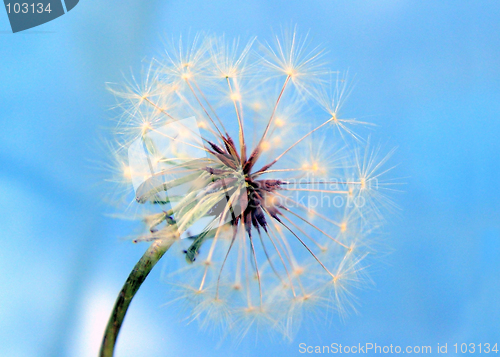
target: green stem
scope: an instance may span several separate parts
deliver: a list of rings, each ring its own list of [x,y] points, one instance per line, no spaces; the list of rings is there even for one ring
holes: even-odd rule
[[[152,269],[170,247],[174,243],[175,239],[166,239],[168,240],[157,241],[151,244],[134,268],[127,279],[119,294],[108,322],[102,342],[99,357],[111,357],[113,356],[117,338],[128,308],[133,298]]]

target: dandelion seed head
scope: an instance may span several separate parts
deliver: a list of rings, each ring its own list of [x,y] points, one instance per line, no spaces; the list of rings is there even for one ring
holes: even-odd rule
[[[128,196],[127,209],[146,226],[147,232],[133,238],[138,243],[174,238],[173,258],[163,279],[172,285],[173,301],[183,301],[190,305],[187,321],[198,320],[203,327],[217,326],[223,331],[234,331],[239,338],[257,327],[277,330],[288,338],[292,337],[301,321],[314,312],[322,316],[324,311],[335,311],[342,316],[355,306],[354,292],[365,280],[364,269],[371,233],[380,227],[388,200],[379,189],[387,187],[381,178],[388,171],[383,166],[388,158],[363,147],[366,143],[351,127],[365,123],[340,117],[340,108],[350,91],[343,78],[326,69],[321,48],[310,46],[308,37],[285,31],[271,43],[229,41],[225,38],[202,34],[189,41],[183,38],[161,58],[153,61],[141,81],[133,80],[121,89],[113,89],[123,113],[116,122],[117,147],[114,151],[116,182],[133,189]]]

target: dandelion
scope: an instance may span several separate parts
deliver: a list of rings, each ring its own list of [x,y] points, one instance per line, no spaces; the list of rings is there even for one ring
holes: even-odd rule
[[[308,47],[307,37],[301,39],[293,32],[276,39],[275,45],[262,45],[253,40],[244,45],[238,40],[229,42],[223,37],[197,36],[191,44],[181,40],[175,50],[152,62],[142,83],[135,82],[122,89],[113,89],[124,112],[117,124],[116,164],[114,182],[128,185],[128,194],[124,189],[114,190],[127,199],[129,214],[142,219],[147,229],[144,234],[134,237],[134,242],[151,242],[149,247],[128,278],[117,300],[106,330],[100,356],[112,356],[121,324],[131,300],[150,271],[168,250],[173,253],[164,279],[172,285],[172,302],[187,301],[192,304],[188,320],[199,320],[204,327],[217,326],[224,331],[234,331],[237,338],[256,327],[276,330],[291,339],[300,321],[315,311],[334,311],[342,315],[355,307],[353,292],[364,280],[365,257],[370,253],[369,235],[383,223],[383,205],[389,205],[379,188],[387,156],[378,161],[378,152],[361,154],[362,137],[351,128],[365,123],[340,117],[339,109],[346,91],[343,78],[334,75],[320,62],[322,51]],[[326,94],[331,87],[336,88],[331,99]]]

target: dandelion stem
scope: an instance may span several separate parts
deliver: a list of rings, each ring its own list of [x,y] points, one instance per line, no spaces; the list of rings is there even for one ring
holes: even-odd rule
[[[158,240],[151,244],[134,268],[128,277],[119,294],[108,322],[102,342],[99,357],[113,357],[116,343],[119,332],[129,306],[133,298],[152,269],[170,247],[174,243],[175,239]]]

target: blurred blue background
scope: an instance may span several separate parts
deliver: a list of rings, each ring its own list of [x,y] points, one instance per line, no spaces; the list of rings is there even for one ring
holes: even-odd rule
[[[393,175],[405,178],[404,194],[396,195],[403,212],[387,226],[384,238],[392,252],[371,270],[375,286],[359,292],[359,313],[329,325],[305,320],[294,343],[268,340],[263,334],[259,340],[247,339],[237,346],[200,331],[196,323],[186,326],[175,312],[163,307],[167,286],[159,281],[161,269],[155,269],[135,299],[119,340],[117,356],[300,356],[298,345],[302,342],[312,345],[375,343],[382,345],[450,345],[457,343],[499,343],[500,297],[500,3],[496,1],[416,1],[394,0],[372,1],[204,1],[82,0],[71,12],[45,25],[12,35],[6,13],[0,9],[0,356],[96,356],[103,329],[117,293],[144,248],[118,238],[127,234],[124,223],[106,216],[107,206],[102,202],[104,177],[95,167],[106,158],[98,144],[115,113],[108,110],[116,101],[105,88],[105,82],[123,82],[123,74],[139,73],[144,60],[163,52],[162,38],[206,29],[229,36],[269,38],[282,25],[297,24],[302,31],[310,30],[311,39],[329,49],[327,56],[334,68],[356,74],[356,87],[344,109],[349,115],[367,119],[379,125],[372,137],[399,148],[391,162],[400,164]]]

